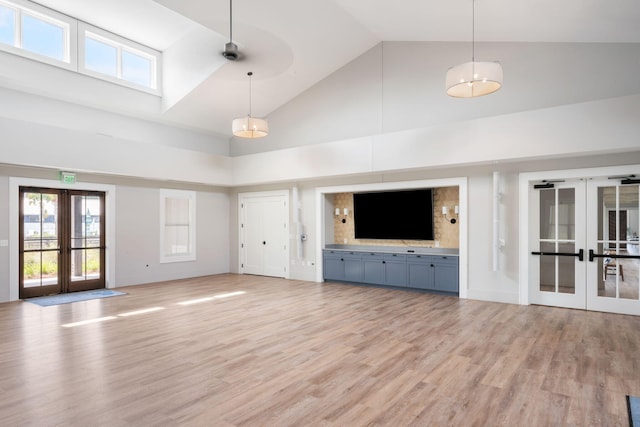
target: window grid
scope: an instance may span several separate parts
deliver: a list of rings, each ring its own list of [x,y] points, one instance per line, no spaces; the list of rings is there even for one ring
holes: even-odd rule
[[[161,53],[118,36],[52,10],[25,0],[16,0],[12,1],[0,0],[0,6],[13,12],[13,44],[0,42],[0,50],[74,71],[78,73],[157,95],[161,95],[159,80],[159,72]],[[23,19],[25,15],[61,29],[63,34],[62,59],[24,48]],[[117,48],[117,73],[114,77],[86,67],[85,43],[86,37]],[[123,51],[149,62],[149,71],[143,70],[143,78],[123,78]],[[55,18],[60,15],[60,19]]]
[[[123,56],[124,52],[129,54],[149,61],[150,67],[148,79],[149,81],[149,85],[142,85],[151,89],[157,89],[157,73],[155,72],[157,69],[157,58],[153,55],[148,54],[107,37],[100,35],[86,29],[81,31],[84,33],[84,39],[91,39],[95,41],[112,47],[116,49],[116,73],[115,78],[136,85],[137,83],[128,79],[124,76],[123,66]],[[85,48],[82,54],[83,62],[83,66],[86,67],[86,42],[85,44]],[[111,75],[95,70],[90,70],[93,72],[109,76]]]

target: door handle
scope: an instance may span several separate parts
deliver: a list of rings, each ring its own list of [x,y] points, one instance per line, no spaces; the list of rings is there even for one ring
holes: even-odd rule
[[[595,253],[594,250],[590,249],[589,252],[589,262],[593,262],[595,258],[599,258],[628,259],[640,259],[640,255],[629,255],[607,254],[603,254]]]
[[[579,262],[584,260],[584,251],[585,250],[581,249],[576,253],[558,252],[531,252],[532,255],[549,256],[569,256],[578,257]]]

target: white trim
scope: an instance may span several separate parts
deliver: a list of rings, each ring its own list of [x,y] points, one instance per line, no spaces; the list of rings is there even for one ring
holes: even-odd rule
[[[196,238],[197,234],[196,229],[197,220],[196,215],[196,202],[197,196],[195,191],[164,189],[160,189],[159,195],[160,229],[159,235],[160,237],[160,246],[159,250],[160,254],[159,263],[164,263],[185,262],[196,261]],[[188,252],[175,255],[166,254],[164,251],[165,243],[165,220],[166,216],[165,205],[165,200],[169,198],[176,199],[186,199],[189,203],[189,245]]]
[[[529,189],[532,182],[537,182],[544,180],[593,178],[635,174],[640,170],[640,165],[629,165],[625,166],[620,166],[564,170],[544,171],[519,174],[519,249],[519,298],[518,300],[521,305],[527,305],[530,303],[529,290],[529,258],[528,249],[530,245],[529,229],[531,225],[529,208],[530,200],[530,193]]]
[[[114,83],[134,89],[156,95],[162,95],[162,87],[161,83],[162,77],[161,71],[162,59],[162,54],[158,51],[87,23],[80,21],[78,23],[78,73]],[[111,46],[117,49],[117,65],[116,76],[112,76],[85,68],[85,37],[88,36],[97,41]],[[123,50],[144,58],[151,61],[151,86],[145,86],[128,81],[122,78],[122,54]]]
[[[105,269],[105,288],[116,288],[116,268],[115,264],[116,256],[116,211],[115,207],[116,195],[116,186],[110,185],[77,182],[73,185],[67,185],[58,181],[50,180],[15,177],[9,177],[9,280],[9,301],[15,301],[19,299],[19,238],[18,234],[19,224],[19,186],[26,186],[58,189],[98,191],[105,192],[105,211],[106,221],[105,225],[106,231],[105,242],[106,246],[105,257],[106,264]]]
[[[0,51],[4,51],[19,56],[65,69],[77,72],[77,20],[73,18],[48,8],[32,2],[24,0],[0,0],[0,5],[16,10],[16,40],[18,47],[0,43]],[[20,29],[22,25],[21,19],[23,12],[37,19],[63,29],[63,59],[60,60],[27,50],[22,47],[21,34]]]
[[[325,246],[325,194],[365,191],[396,190],[422,188],[433,188],[458,186],[459,192],[459,298],[467,298],[468,292],[468,177],[453,178],[397,182],[351,185],[324,187],[317,187],[316,192],[316,258],[315,262],[316,268],[316,282],[323,282],[323,270],[322,251]]]

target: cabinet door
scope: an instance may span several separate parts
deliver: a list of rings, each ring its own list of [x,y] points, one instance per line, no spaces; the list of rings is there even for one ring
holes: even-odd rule
[[[414,255],[409,258],[407,262],[408,280],[406,286],[423,289],[433,289],[434,274],[433,269],[433,264],[429,256]]]
[[[323,258],[324,278],[328,280],[344,280],[345,276],[344,263],[340,255],[328,254],[324,254]]]
[[[458,293],[458,262],[457,258],[448,257],[442,256],[444,257],[435,257],[434,260],[435,269],[434,274],[434,289],[441,291]]]
[[[386,272],[385,284],[392,286],[407,286],[407,267],[406,256],[401,254],[387,254],[385,257],[385,274]]]
[[[361,255],[357,253],[347,253],[343,255],[344,263],[344,280],[352,282],[363,282],[363,264]]]
[[[382,254],[374,253],[364,253],[363,256],[363,266],[364,282],[374,284],[385,284],[385,263],[384,258]]]

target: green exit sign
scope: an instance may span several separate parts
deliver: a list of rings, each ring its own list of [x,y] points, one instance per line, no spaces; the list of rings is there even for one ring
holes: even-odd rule
[[[60,179],[62,183],[67,184],[75,184],[76,182],[76,175],[75,173],[67,172],[60,172]]]

